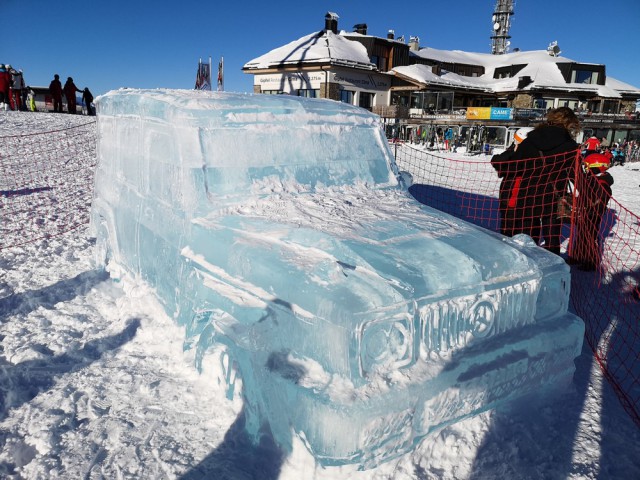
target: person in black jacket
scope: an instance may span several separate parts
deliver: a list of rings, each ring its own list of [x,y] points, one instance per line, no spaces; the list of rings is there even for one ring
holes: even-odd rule
[[[82,100],[86,107],[87,115],[91,116],[96,114],[92,105],[94,98],[87,86],[83,91]]]
[[[500,228],[500,233],[506,236],[512,236],[517,229],[517,219],[515,215],[516,200],[522,178],[518,173],[517,163],[510,162],[514,155],[519,145],[534,128],[526,127],[518,129],[515,133],[512,145],[503,152],[493,156],[490,162],[501,179],[499,194]]]
[[[515,220],[512,235],[523,233],[532,237],[536,243],[556,254],[560,254],[562,221],[558,216],[558,199],[561,193],[566,191],[569,180],[573,178],[579,147],[574,138],[580,130],[580,123],[572,109],[565,107],[549,110],[545,121],[528,134],[510,160],[510,171],[521,178],[518,190],[513,201],[515,208]]]
[[[52,97],[54,109],[54,112],[62,113],[62,100],[63,90],[62,85],[59,79],[59,75],[55,74],[53,79],[50,83],[49,87],[49,91]]]

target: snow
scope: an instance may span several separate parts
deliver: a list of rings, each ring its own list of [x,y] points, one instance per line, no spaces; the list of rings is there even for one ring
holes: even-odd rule
[[[135,279],[110,271],[115,283],[94,267],[94,243],[83,230],[55,238],[0,251],[0,477],[17,479],[102,478],[155,479],[159,478],[280,479],[553,479],[640,478],[640,460],[637,455],[640,433],[603,377],[587,346],[578,360],[572,388],[537,405],[516,404],[509,409],[488,412],[447,427],[418,444],[414,451],[371,470],[357,471],[351,466],[323,468],[316,465],[299,438],[295,440],[293,453],[285,459],[269,441],[257,446],[250,445],[242,429],[242,402],[237,395],[227,399],[221,380],[223,374],[215,354],[205,357],[200,374],[194,367],[193,351],[183,351],[184,332],[167,317],[150,290]],[[71,122],[84,123],[87,117],[36,113],[0,112],[0,136],[53,130]],[[632,211],[640,211],[640,165],[630,164],[610,169],[615,179],[614,197]]]
[[[320,63],[330,63],[334,65],[347,65],[368,70],[375,69],[368,56],[366,49],[362,44],[347,39],[340,34],[335,34],[330,31],[321,31],[307,35],[269,52],[246,63],[243,69],[259,69],[277,66]]]
[[[481,65],[485,67],[485,73],[478,77],[467,77],[448,72],[439,77],[431,72],[431,67],[424,65],[415,65],[393,68],[393,72],[420,82],[479,89],[496,92],[520,90],[536,90],[548,88],[575,91],[583,90],[587,92],[596,93],[600,96],[614,98],[620,98],[620,91],[627,93],[640,93],[637,88],[607,76],[605,85],[598,85],[574,83],[567,83],[557,64],[571,64],[576,62],[568,58],[551,56],[544,50],[513,52],[501,55],[467,52],[455,50],[450,51],[424,47],[417,51],[411,53],[415,56],[440,62],[475,65]],[[525,65],[512,78],[494,79],[494,72],[498,68],[513,65]],[[533,81],[528,85],[518,90],[519,78],[529,76]]]
[[[452,50],[442,50],[422,46],[418,51],[411,50],[409,55],[436,62],[484,66],[486,72],[478,77],[469,77],[447,72],[437,75],[433,74],[430,66],[417,64],[392,68],[390,73],[409,80],[425,84],[477,89],[494,92],[544,90],[548,88],[573,92],[581,91],[609,98],[620,98],[622,94],[640,94],[640,89],[608,76],[604,85],[573,83],[567,83],[557,64],[567,64],[596,65],[559,56],[552,56],[545,50],[520,51],[499,55]],[[285,45],[274,49],[246,63],[243,68],[249,70],[270,68],[304,64],[308,65],[321,64],[344,65],[369,70],[375,69],[375,65],[371,63],[365,47],[357,41],[346,38],[364,36],[357,33],[341,31],[338,35],[328,31],[320,31],[302,37]],[[512,78],[494,79],[495,68],[522,64],[524,67]],[[529,76],[533,82],[522,88],[518,88],[519,78]]]

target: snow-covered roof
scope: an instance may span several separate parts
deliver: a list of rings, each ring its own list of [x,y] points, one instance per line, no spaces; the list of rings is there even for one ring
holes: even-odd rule
[[[558,64],[578,63],[582,65],[599,65],[591,63],[579,62],[560,56],[552,56],[545,50],[511,52],[503,55],[468,52],[457,50],[442,50],[424,47],[419,50],[409,52],[412,56],[444,63],[484,66],[485,74],[478,77],[464,76],[448,72],[437,75],[432,72],[430,67],[422,65],[399,66],[392,69],[390,73],[418,84],[477,90],[494,93],[517,91],[554,90],[572,92],[580,92],[610,98],[620,98],[623,93],[640,97],[640,89],[607,76],[605,85],[566,82]],[[376,66],[369,59],[366,48],[358,41],[346,37],[365,36],[354,32],[341,31],[338,35],[328,29],[310,34],[271,51],[246,63],[243,70],[257,70],[287,66],[323,64],[348,66],[355,69],[375,70]],[[512,78],[495,79],[493,74],[497,68],[508,67],[513,65],[526,65]],[[522,88],[518,88],[519,78],[529,76],[532,82]]]
[[[246,63],[243,68],[247,70],[265,69],[290,65],[307,64],[322,64],[341,65],[373,71],[376,67],[369,59],[366,49],[360,42],[349,40],[340,34],[335,34],[328,30],[310,34],[281,47],[275,49]]]
[[[425,47],[411,53],[415,56],[444,63],[451,63],[484,66],[485,74],[477,77],[469,77],[446,72],[440,76],[433,74],[430,67],[422,65],[395,67],[392,71],[405,78],[419,83],[500,92],[519,90],[526,91],[543,89],[564,90],[573,92],[580,91],[610,98],[619,98],[622,93],[640,95],[640,89],[607,76],[605,85],[577,83],[567,83],[557,64],[578,63],[585,65],[594,65],[559,56],[552,56],[545,50],[514,52],[501,55],[467,52],[457,50],[449,51]],[[512,65],[525,65],[515,77],[499,79],[494,78],[495,69]],[[529,76],[533,82],[518,90],[519,77]]]

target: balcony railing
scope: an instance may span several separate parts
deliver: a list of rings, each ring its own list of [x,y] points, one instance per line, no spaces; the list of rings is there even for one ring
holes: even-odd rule
[[[390,106],[373,106],[372,112],[384,118],[422,120],[447,120],[466,119],[466,107],[456,107],[452,109],[440,110],[430,110],[415,108],[399,105],[394,105]],[[585,111],[575,112],[583,124],[593,124],[600,123],[605,124],[622,123],[627,124],[631,123],[640,125],[640,115],[638,112],[617,114],[603,113],[593,113]],[[507,121],[540,121],[544,119],[547,109],[541,108],[513,108],[513,120]]]

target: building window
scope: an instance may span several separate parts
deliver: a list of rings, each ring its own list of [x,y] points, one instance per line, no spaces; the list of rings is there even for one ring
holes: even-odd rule
[[[619,102],[615,100],[604,100],[602,106],[602,113],[613,114],[614,114],[618,113],[619,109]]]
[[[319,90],[317,89],[298,89],[297,94],[298,96],[310,98],[318,98],[319,96]]]
[[[341,102],[353,105],[353,101],[354,91],[342,90],[340,92],[340,100]]]
[[[276,95],[285,93],[281,90],[262,90],[262,94]]]
[[[379,71],[383,71],[383,72],[387,71],[388,59],[385,57],[376,55],[372,55],[370,58],[371,63],[375,64]]]
[[[558,103],[558,107],[567,107],[573,110],[574,110],[578,109],[579,105],[579,101],[577,100],[565,99],[559,99]]]
[[[571,74],[571,83],[586,84],[598,84],[599,72],[595,72],[582,70],[573,70]]]
[[[555,104],[555,99],[551,98],[538,98],[534,100],[534,108],[549,109],[554,108]]]
[[[373,105],[373,99],[374,95],[373,93],[365,92],[361,92],[360,91],[359,96],[358,106],[363,107],[361,108],[371,109]]]

